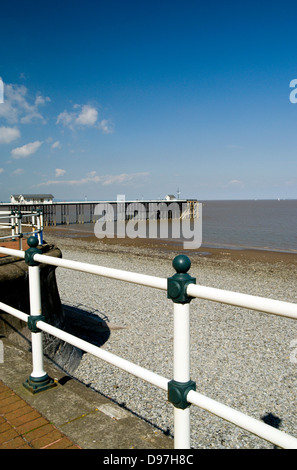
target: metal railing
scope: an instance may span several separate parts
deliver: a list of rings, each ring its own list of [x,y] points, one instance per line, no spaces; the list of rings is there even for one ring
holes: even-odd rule
[[[23,384],[34,393],[54,385],[43,368],[42,332],[46,332],[127,372],[167,392],[167,398],[174,406],[174,449],[190,449],[190,404],[195,405],[281,448],[297,449],[297,439],[265,423],[210,398],[196,391],[196,384],[190,378],[190,303],[193,298],[204,299],[291,318],[297,320],[297,304],[196,285],[195,280],[187,273],[191,264],[189,258],[183,255],[177,256],[172,263],[177,273],[167,279],[84,263],[44,255],[38,250],[36,238],[31,236],[27,241],[30,247],[26,252],[0,247],[0,253],[25,259],[28,265],[30,306],[30,315],[0,302],[0,309],[28,323],[32,336],[32,357],[33,369],[29,379]],[[173,300],[174,310],[173,379],[171,380],[124,359],[46,323],[41,311],[40,270],[39,263],[60,267],[167,291],[167,297]]]
[[[5,229],[10,229],[11,232],[10,235],[5,235],[0,237],[0,240],[9,240],[14,241],[19,238],[19,249],[22,250],[22,241],[24,236],[35,235],[38,239],[40,245],[44,244],[43,243],[43,213],[41,209],[34,211],[0,211],[0,228]],[[29,231],[23,231],[25,227],[29,227],[32,229]]]

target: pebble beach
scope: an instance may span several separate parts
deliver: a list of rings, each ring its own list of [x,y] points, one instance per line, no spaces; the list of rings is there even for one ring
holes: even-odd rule
[[[190,304],[191,318],[191,379],[195,381],[198,392],[297,437],[296,393],[297,377],[297,356],[296,351],[297,325],[295,320],[194,298]],[[246,250],[228,250],[203,248],[194,253],[181,251],[179,247],[152,240],[123,240],[109,239],[99,240],[91,236],[82,236],[52,227],[46,227],[44,237],[47,242],[56,244],[62,250],[63,258],[166,278],[174,274],[172,263],[173,257],[182,252],[190,257],[192,265],[189,273],[197,279],[197,284],[297,303],[296,279],[297,255],[293,254]],[[167,378],[172,379],[173,337],[173,304],[164,291],[64,269],[57,267],[56,276],[62,304],[82,308],[97,315],[109,325],[110,335],[102,348]],[[172,404],[168,403],[166,393],[99,359],[85,353],[74,375],[81,381],[137,415],[170,436],[174,435]],[[275,446],[193,405],[191,409],[191,448],[196,449],[269,449]]]

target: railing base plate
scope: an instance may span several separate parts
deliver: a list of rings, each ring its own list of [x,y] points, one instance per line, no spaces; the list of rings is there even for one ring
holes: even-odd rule
[[[57,386],[56,382],[46,374],[45,376],[38,378],[33,377],[29,376],[29,377],[23,384],[23,386],[27,389],[33,394],[50,389],[56,386]]]

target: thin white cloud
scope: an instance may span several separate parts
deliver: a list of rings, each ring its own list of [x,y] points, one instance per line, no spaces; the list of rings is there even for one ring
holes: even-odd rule
[[[11,173],[14,175],[20,175],[24,173],[24,169],[19,168],[15,170]]]
[[[49,97],[43,97],[39,93],[33,101],[28,95],[28,89],[23,85],[5,84],[5,96],[4,103],[1,104],[0,109],[0,117],[4,118],[10,124],[15,124],[19,122],[25,124],[37,120],[45,123],[46,121],[38,108],[44,105],[51,100]]]
[[[241,180],[237,179],[233,179],[223,184],[220,186],[224,189],[237,188],[243,189],[245,187],[245,183]]]
[[[51,146],[52,149],[61,148],[61,145],[59,141],[55,141],[57,142],[54,142]]]
[[[42,142],[38,141],[34,141],[36,142],[29,143],[17,148],[13,149],[11,152],[12,157],[16,159],[25,158],[33,154],[39,149],[42,144]]]
[[[101,176],[97,175],[96,171],[92,171],[82,178],[77,180],[50,180],[46,182],[40,183],[36,186],[40,187],[40,186],[63,185],[69,185],[71,186],[82,185],[93,182],[94,183],[100,183],[103,185],[107,185],[116,184],[114,185],[124,184],[136,179],[144,177],[150,174],[146,172],[134,173],[130,174],[110,175],[105,175]]]
[[[148,173],[147,172],[144,172],[140,173],[136,173],[128,174],[124,173],[119,175],[113,175],[105,176],[103,182],[102,180],[103,185],[120,184],[126,183],[131,181],[148,175]]]
[[[1,127],[0,128],[0,144],[6,144],[10,143],[15,140],[19,138],[21,134],[19,130],[20,129],[18,129],[14,127],[7,127],[3,126]]]
[[[114,129],[112,124],[110,120],[104,119],[99,123],[98,124],[98,129],[102,130],[102,132],[106,134],[111,133],[113,133]]]
[[[38,184],[37,186],[42,186],[61,185],[71,185],[69,186],[77,185],[81,185],[92,182],[100,182],[101,178],[97,175],[96,176],[96,172],[91,172],[93,173],[89,174],[85,177],[78,180],[50,180],[46,182]]]
[[[56,122],[58,124],[62,124],[63,126],[72,128],[73,127],[72,124],[75,119],[75,113],[68,113],[66,110],[58,115]]]
[[[4,172],[4,169],[2,168],[0,168],[0,174]]]
[[[241,185],[244,183],[240,180],[234,179],[230,181],[229,184],[232,185]]]
[[[43,105],[47,102],[50,102],[51,101],[49,97],[45,97],[45,98],[40,95],[37,95],[36,99],[35,100],[35,106],[38,106]]]
[[[57,168],[56,170],[55,168],[55,176],[58,177],[64,176],[66,172],[66,170]]]

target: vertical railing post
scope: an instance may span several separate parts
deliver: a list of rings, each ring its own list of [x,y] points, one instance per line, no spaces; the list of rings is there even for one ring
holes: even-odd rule
[[[38,220],[39,238],[39,244],[42,245],[43,245],[43,213],[42,209],[38,209]]]
[[[37,209],[36,224],[37,232],[37,236],[39,243],[39,245],[43,244],[41,243],[41,239],[40,232],[41,234],[40,225],[40,214],[39,209]]]
[[[18,211],[18,217],[17,215],[18,221],[18,228],[19,244],[19,249],[22,250],[22,236],[23,238],[22,229],[22,215],[21,211]]]
[[[28,265],[29,283],[30,315],[28,318],[28,327],[31,331],[32,351],[32,357],[33,369],[31,374],[23,385],[33,393],[43,391],[55,386],[53,379],[52,380],[44,370],[43,355],[43,339],[41,330],[39,330],[36,324],[39,321],[45,319],[42,315],[41,290],[40,279],[40,270],[39,263],[34,261],[34,255],[42,252],[37,248],[38,240],[34,235],[28,238],[27,242],[30,248],[25,252],[25,260]]]
[[[31,230],[34,236],[36,236],[38,239],[38,233],[37,220],[36,216],[32,213],[31,218]]]
[[[11,210],[10,219],[11,231],[12,241],[16,240],[15,239],[15,231],[16,223],[15,214],[13,210]]]
[[[187,295],[186,290],[188,284],[197,282],[186,272],[190,269],[191,263],[188,257],[184,255],[179,255],[173,259],[173,266],[177,273],[167,280],[167,297],[171,299],[174,303],[174,340],[173,353],[174,351],[173,379],[168,384],[168,399],[174,406],[174,445],[175,449],[190,449],[190,403],[187,402],[187,395],[190,390],[196,390],[196,383],[190,380],[190,313],[189,304],[192,298]]]

